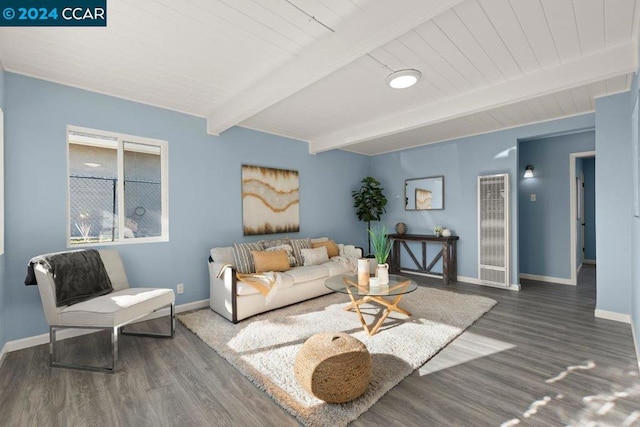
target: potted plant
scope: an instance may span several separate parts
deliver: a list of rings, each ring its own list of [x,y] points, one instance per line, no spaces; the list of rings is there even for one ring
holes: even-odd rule
[[[381,217],[386,211],[385,207],[387,203],[387,200],[383,193],[383,189],[380,185],[379,181],[372,177],[366,177],[361,181],[362,185],[359,190],[352,191],[352,195],[354,202],[354,206],[356,209],[356,214],[359,220],[367,222],[368,238],[368,245],[369,253],[371,253],[371,238],[370,240],[371,221],[379,221]]]
[[[390,254],[392,246],[392,243],[388,236],[388,228],[384,225],[368,230],[370,240],[374,253],[378,265],[376,269],[376,275],[379,279],[379,284],[387,284],[389,280],[388,273],[389,265],[387,264],[387,260]]]

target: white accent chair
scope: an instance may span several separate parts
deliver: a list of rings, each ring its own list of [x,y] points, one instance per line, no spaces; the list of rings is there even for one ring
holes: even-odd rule
[[[113,292],[71,305],[56,307],[56,287],[52,273],[44,266],[38,263],[32,264],[47,321],[50,327],[50,366],[102,372],[115,373],[118,359],[118,338],[120,334],[169,338],[173,338],[175,331],[175,316],[174,312],[175,296],[172,289],[149,288],[129,288],[127,277],[118,252],[111,250],[100,250],[99,254],[113,287]],[[102,367],[62,363],[57,360],[56,332],[61,329],[105,329],[111,331],[112,353],[112,366]],[[125,326],[139,321],[150,314],[166,307],[170,308],[170,333],[147,333],[124,331]]]

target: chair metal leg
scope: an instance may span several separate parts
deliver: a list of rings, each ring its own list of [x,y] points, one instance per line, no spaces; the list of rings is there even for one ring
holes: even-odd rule
[[[116,373],[116,364],[118,356],[117,337],[117,328],[107,328],[112,330],[111,334],[112,348],[112,363],[110,367],[103,367],[86,365],[63,363],[57,361],[57,350],[56,329],[89,329],[100,330],[106,328],[85,327],[75,326],[71,327],[67,326],[50,326],[50,367],[72,369],[96,372]]]
[[[138,332],[133,331],[131,332],[125,331],[125,326],[120,328],[120,333],[123,335],[127,335],[147,337],[162,338],[173,338],[175,334],[175,310],[174,303],[170,303],[170,312],[169,321],[170,331],[167,333]]]
[[[174,302],[170,306],[170,314],[169,318],[170,326],[170,333],[153,333],[131,332],[125,332],[124,327],[112,327],[106,328],[75,326],[50,326],[50,341],[49,345],[50,361],[49,366],[54,367],[99,372],[116,373],[117,370],[119,337],[120,334],[127,335],[163,338],[173,338],[175,334],[175,313]],[[61,363],[56,360],[58,356],[56,342],[57,344],[56,333],[57,329],[88,329],[99,330],[106,329],[110,330],[111,335],[112,353],[112,362],[110,367],[102,367],[85,365]]]

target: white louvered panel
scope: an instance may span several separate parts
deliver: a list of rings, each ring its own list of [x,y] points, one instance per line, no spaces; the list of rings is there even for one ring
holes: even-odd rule
[[[509,286],[509,195],[508,174],[478,176],[478,208],[479,278],[482,283],[494,285]]]

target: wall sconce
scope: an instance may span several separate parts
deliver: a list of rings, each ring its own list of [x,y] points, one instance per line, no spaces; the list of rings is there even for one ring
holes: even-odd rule
[[[534,177],[533,170],[534,172],[534,167],[531,165],[527,165],[525,169],[524,176],[524,178],[530,178]]]

